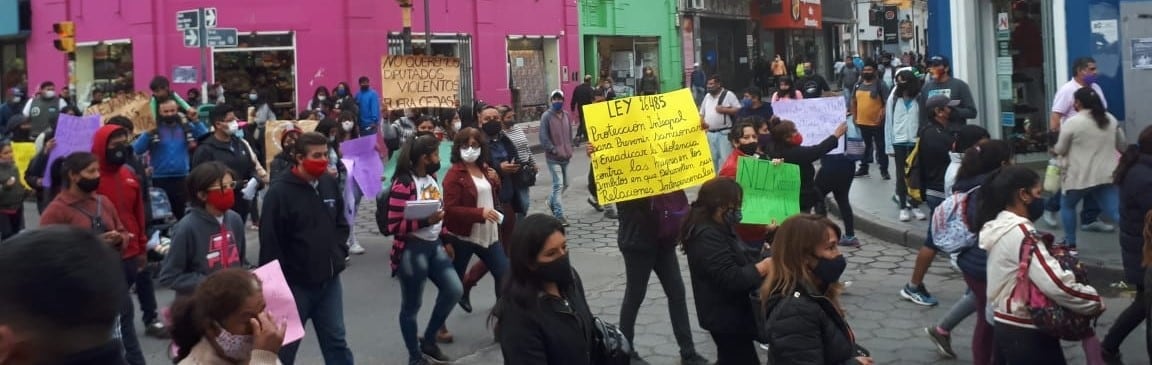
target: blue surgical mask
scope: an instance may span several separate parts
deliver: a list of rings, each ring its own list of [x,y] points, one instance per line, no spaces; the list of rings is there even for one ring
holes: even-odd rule
[[[1088,74],[1090,75],[1086,75],[1082,78],[1085,84],[1090,85],[1091,85],[1095,84],[1098,80],[1098,76],[1095,74]]]
[[[752,108],[750,107],[754,104],[753,103],[752,99],[745,99],[743,100],[742,101],[742,107],[745,108]]]
[[[724,220],[726,224],[731,225],[739,224],[742,220],[742,211],[739,209],[731,209],[724,213]]]
[[[238,129],[233,132],[233,133],[237,138],[241,138],[242,140],[245,136],[244,131],[243,129]]]
[[[552,110],[556,111],[560,111],[563,107],[563,102],[561,101],[559,102],[552,102],[551,106]]]

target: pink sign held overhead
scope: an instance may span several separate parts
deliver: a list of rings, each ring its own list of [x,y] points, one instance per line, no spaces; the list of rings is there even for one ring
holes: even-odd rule
[[[287,283],[278,260],[275,260],[254,270],[253,274],[260,278],[266,303],[266,309],[278,323],[287,323],[283,344],[285,345],[302,339],[305,333],[294,297]]]

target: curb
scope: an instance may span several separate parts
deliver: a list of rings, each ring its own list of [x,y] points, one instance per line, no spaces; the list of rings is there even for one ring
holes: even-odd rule
[[[855,228],[879,239],[917,250],[922,247],[927,235],[923,230],[911,230],[887,225],[881,221],[865,215],[854,214]],[[1123,268],[1108,266],[1099,261],[1081,257],[1081,263],[1088,269],[1090,281],[1098,291],[1110,290],[1110,284],[1122,281],[1124,277]],[[842,218],[838,207],[834,201],[826,198],[826,202],[829,212],[838,217]],[[947,254],[940,252],[937,256],[947,258]]]

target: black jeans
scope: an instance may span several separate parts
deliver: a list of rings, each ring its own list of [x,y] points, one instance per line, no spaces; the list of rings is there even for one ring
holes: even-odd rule
[[[901,209],[908,208],[917,208],[920,204],[908,198],[907,182],[904,176],[907,166],[906,160],[908,156],[914,148],[914,145],[909,146],[893,145],[895,165],[896,185],[895,194]]]
[[[25,227],[23,211],[23,205],[21,204],[13,214],[6,214],[0,213],[0,238],[5,240],[13,236],[22,231]]]
[[[125,352],[125,359],[128,365],[144,365],[146,364],[136,332],[136,328],[133,323],[134,311],[134,304],[129,291],[125,291],[124,300],[120,315],[121,339]],[[126,282],[129,288],[135,283],[138,273],[138,263],[134,260],[131,259],[122,261],[122,266]]]
[[[867,170],[868,166],[875,160],[879,167],[879,171],[883,174],[888,172],[888,159],[885,150],[886,146],[885,141],[885,134],[883,126],[859,126],[863,138],[865,143],[865,152],[860,166],[862,170]]]
[[[162,177],[162,178],[152,178],[152,185],[155,187],[165,191],[171,206],[172,212],[177,220],[184,216],[187,199],[186,194],[186,177]],[[150,207],[145,208],[150,210]]]
[[[231,210],[235,212],[240,215],[241,221],[246,223],[247,225],[249,214],[251,204],[246,200],[244,200],[243,195],[240,189],[234,189],[234,199],[235,203]]]
[[[140,271],[136,275],[135,287],[137,297],[139,301],[143,322],[145,327],[158,319],[158,306],[154,288],[154,283],[152,277],[152,273],[146,268]]]
[[[587,185],[589,193],[593,199],[598,199],[593,168],[590,166],[589,168]]]
[[[844,232],[846,236],[854,237],[854,220],[853,211],[849,199],[849,193],[854,179],[853,174],[853,168],[855,161],[842,158],[826,158],[821,161],[821,168],[817,173],[814,180],[816,187],[822,195],[816,205],[816,214],[827,215],[827,210],[823,200],[827,194],[831,193],[836,202],[842,219],[844,223]]]
[[[1034,364],[1055,365],[1063,365],[1067,364],[1059,338],[1042,333],[1035,329],[1024,328],[1000,323],[995,323],[994,328],[995,341],[998,353],[1003,354],[1007,365],[1030,365]]]
[[[717,361],[714,365],[760,365],[760,361],[757,354],[754,336],[750,334],[725,334],[714,332],[710,332],[717,349]]]
[[[668,310],[672,325],[674,335],[680,348],[681,356],[695,353],[686,299],[686,292],[674,245],[658,244],[654,249],[632,250],[622,250],[626,274],[626,286],[620,316],[620,328],[629,341],[634,344],[634,328],[638,312],[646,296],[646,292],[651,275],[654,270],[667,298]]]
[[[585,119],[585,114],[583,111],[582,106],[579,111],[579,125],[576,133],[576,137],[580,139],[587,139],[587,131]]]
[[[1120,313],[1102,341],[1102,348],[1112,353],[1119,353],[1119,348],[1124,339],[1134,330],[1146,320],[1147,316],[1145,304],[1144,291],[1143,285],[1137,285],[1137,292],[1131,304]]]

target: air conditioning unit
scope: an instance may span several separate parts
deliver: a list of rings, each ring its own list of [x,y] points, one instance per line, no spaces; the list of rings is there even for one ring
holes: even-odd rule
[[[687,9],[696,10],[701,10],[705,9],[705,0],[684,0],[685,6]]]

